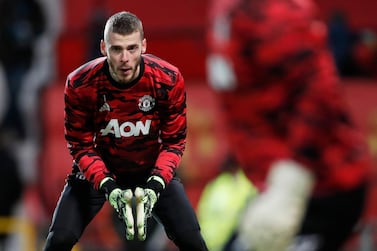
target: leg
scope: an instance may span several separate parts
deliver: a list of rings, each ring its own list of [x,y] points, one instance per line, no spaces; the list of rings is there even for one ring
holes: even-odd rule
[[[200,231],[200,227],[194,210],[191,205],[184,190],[182,183],[175,177],[161,194],[154,211],[155,214],[159,220],[163,225],[168,236],[178,247],[182,251],[207,251],[208,249],[202,236]]]
[[[54,212],[52,221],[43,251],[70,251],[81,236],[86,227],[102,207],[105,201],[105,198],[103,194],[95,190],[90,183],[85,180],[77,178],[72,175],[69,178],[65,186]]]
[[[342,192],[332,196],[321,198],[314,198],[310,201],[304,222],[301,230],[294,244],[294,251],[335,251],[340,250],[350,236],[362,215],[365,203],[365,187],[363,186],[347,192]]]

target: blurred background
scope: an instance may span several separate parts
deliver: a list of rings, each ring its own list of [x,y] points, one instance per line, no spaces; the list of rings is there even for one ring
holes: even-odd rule
[[[63,87],[68,73],[85,62],[100,55],[99,44],[106,18],[116,11],[128,10],[138,15],[143,22],[148,45],[147,52],[154,54],[178,66],[185,77],[188,95],[188,118],[189,128],[187,150],[179,171],[192,204],[197,209],[204,187],[222,171],[227,150],[217,103],[211,90],[207,87],[205,66],[206,50],[207,0],[122,1],[118,0],[0,0],[0,172],[0,251],[23,251],[40,250],[46,236],[52,213],[65,181],[65,177],[71,170],[71,160],[64,140],[63,121]],[[367,137],[375,167],[377,163],[377,0],[316,0],[319,7],[319,14],[329,27],[329,45],[332,50],[344,87],[346,97],[354,118]],[[108,251],[131,250],[132,244],[124,243],[111,211],[106,205],[98,217],[89,226],[76,249],[82,251]],[[346,251],[366,251],[377,250],[377,193],[373,185],[364,222],[349,241]],[[156,234],[155,250],[175,250],[158,228]]]

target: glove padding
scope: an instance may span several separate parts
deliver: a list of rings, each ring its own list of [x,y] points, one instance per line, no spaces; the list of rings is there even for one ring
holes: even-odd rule
[[[157,201],[157,196],[155,192],[151,189],[143,189],[139,187],[137,187],[135,191],[136,205],[136,218],[137,223],[138,235],[139,240],[145,240],[146,238],[146,234],[147,222],[148,218],[152,216],[152,211],[154,206]]]
[[[146,236],[147,222],[148,218],[152,216],[152,212],[155,205],[157,201],[159,196],[159,192],[165,188],[165,183],[161,177],[153,176],[148,179],[147,184],[145,189],[138,187],[135,189],[136,207],[136,212],[138,235],[139,240],[145,240]]]
[[[258,197],[251,202],[247,208],[243,219],[240,224],[237,243],[242,246],[242,250],[255,251],[285,251],[291,243],[300,226],[306,208],[307,200],[311,192],[313,184],[313,178],[311,173],[306,169],[295,162],[291,161],[278,161],[272,168],[268,178],[268,187],[266,191],[261,193]]]
[[[135,235],[134,226],[134,219],[132,211],[132,202],[133,194],[130,189],[124,190],[124,191],[117,187],[115,181],[111,178],[107,177],[102,181],[100,185],[100,189],[104,191],[107,199],[109,203],[115,210],[118,214],[118,217],[123,220],[126,226],[126,237],[128,241],[134,239],[134,233]]]
[[[147,188],[148,189],[144,189],[144,196],[143,201],[144,205],[145,217],[148,218],[152,216],[152,211],[156,202],[157,202],[158,197],[155,191]]]

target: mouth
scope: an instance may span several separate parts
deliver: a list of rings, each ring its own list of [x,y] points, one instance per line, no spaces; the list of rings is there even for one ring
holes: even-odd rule
[[[120,72],[124,75],[126,75],[130,74],[130,73],[132,70],[132,68],[120,68]]]

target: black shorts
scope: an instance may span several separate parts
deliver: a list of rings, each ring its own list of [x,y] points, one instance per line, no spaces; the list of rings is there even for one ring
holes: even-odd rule
[[[68,179],[55,210],[50,228],[45,250],[59,250],[55,249],[59,242],[66,242],[63,245],[72,246],[78,241],[86,227],[97,214],[104,204],[106,199],[103,193],[94,189],[92,185],[81,177],[70,176]],[[207,250],[205,243],[201,235],[198,221],[195,212],[188,199],[183,186],[179,179],[175,177],[161,193],[153,211],[153,216],[164,226],[167,236],[182,250]],[[57,235],[65,235],[67,240]]]

